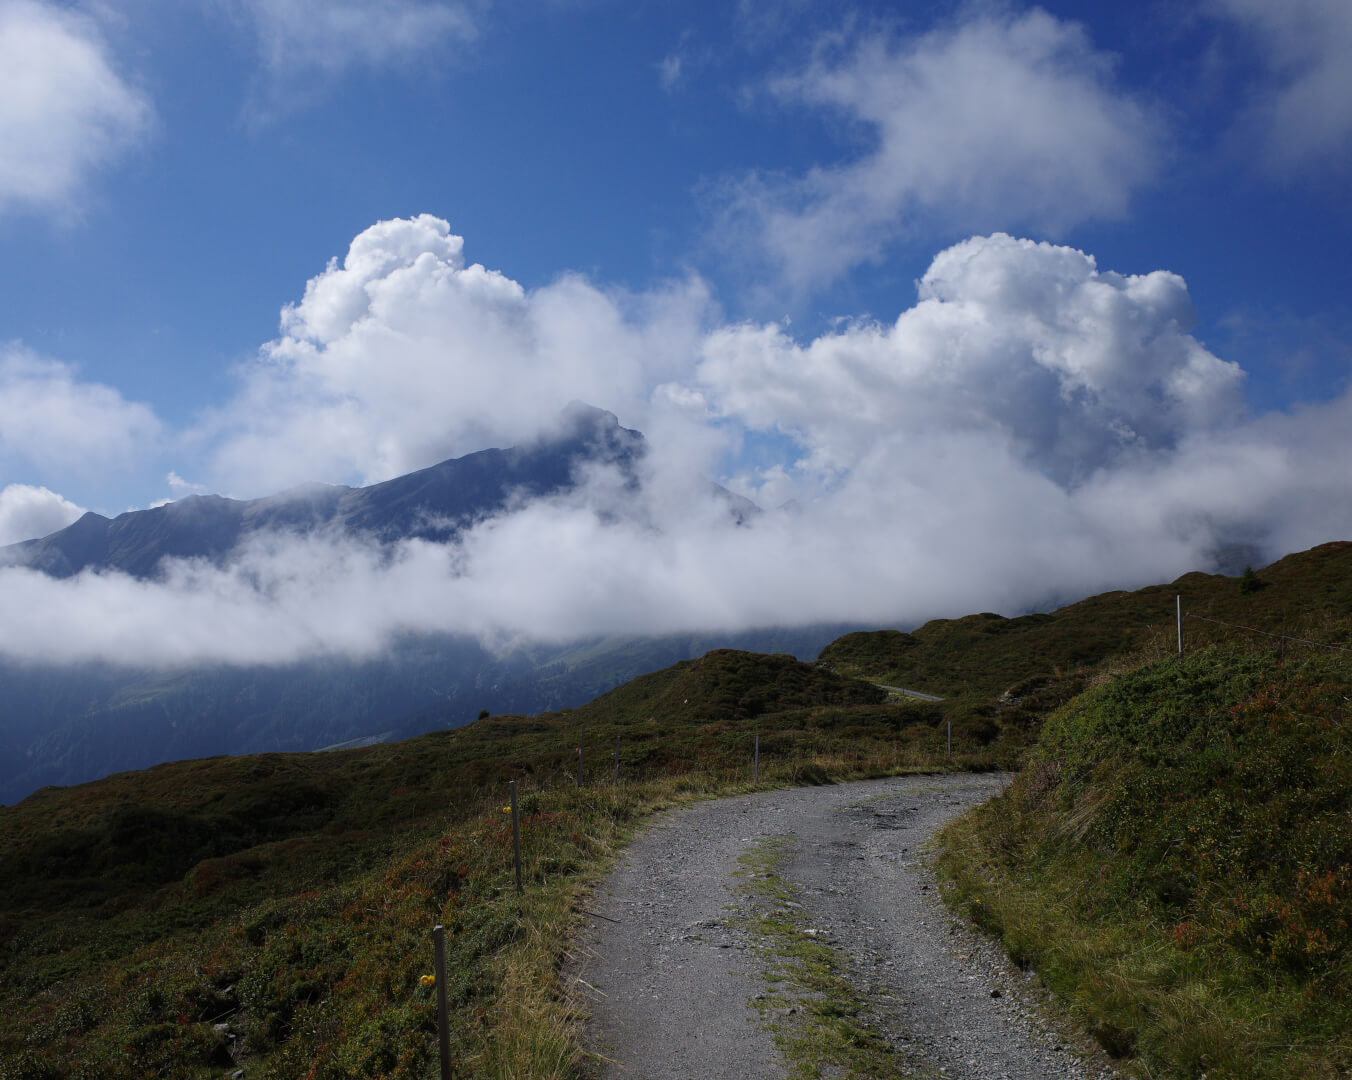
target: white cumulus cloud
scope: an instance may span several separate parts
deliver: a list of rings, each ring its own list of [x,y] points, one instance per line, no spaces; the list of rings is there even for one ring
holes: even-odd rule
[[[499,272],[464,262],[462,240],[441,220],[425,214],[417,218],[382,222],[355,237],[343,262],[335,260],[307,285],[303,298],[283,311],[282,336],[264,348],[257,362],[246,370],[239,400],[212,421],[219,438],[215,461],[216,479],[226,488],[256,492],[316,478],[380,480],[484,447],[509,445],[549,427],[567,401],[578,398],[631,417],[645,404],[651,384],[682,369],[694,351],[708,299],[704,284],[693,279],[652,294],[634,295],[600,289],[579,276],[568,276],[532,292]]]
[[[85,512],[82,508],[45,487],[22,484],[10,484],[0,489],[0,546],[46,536],[63,528],[79,518]]]
[[[591,398],[649,437],[637,491],[603,466],[572,492],[513,504],[444,545],[414,541],[379,547],[357,536],[257,536],[225,566],[171,560],[155,582],[90,571],[60,582],[18,567],[0,568],[0,651],[11,656],[157,664],[280,663],[317,655],[374,656],[404,633],[472,634],[490,645],[616,633],[713,631],[826,622],[903,626],[982,609],[1014,614],[1208,567],[1224,544],[1248,543],[1268,558],[1352,534],[1352,394],[1289,412],[1247,415],[1240,394],[1244,372],[1197,341],[1186,283],[1168,270],[1121,276],[1077,249],[998,235],[972,237],[937,254],[911,302],[891,324],[860,323],[802,342],[777,325],[717,325],[699,282],[640,297],[611,294],[576,276],[535,291],[463,259],[461,240],[435,217],[381,223],[356,238],[345,260],[331,263],[283,315],[283,332],[247,374],[240,398],[195,438],[215,442],[220,473],[270,491],[294,479],[337,479],[344,469],[377,478],[547,427],[563,400]],[[704,477],[723,450],[756,438],[797,448],[789,459],[724,479],[766,509],[738,526]]]
[[[800,291],[832,280],[855,265],[881,255],[890,241],[922,215],[966,231],[1027,225],[1056,232],[1089,219],[1121,217],[1135,191],[1154,176],[1163,129],[1147,107],[1116,87],[1111,58],[1097,51],[1079,26],[1036,9],[1022,14],[976,14],[952,25],[908,37],[865,36],[827,39],[808,68],[773,81],[771,89],[782,101],[827,110],[866,133],[867,149],[851,161],[822,164],[796,179],[752,176],[735,187],[721,228],[753,240],[789,286]]]
[[[146,134],[152,118],[152,108],[146,96],[119,74],[106,42],[93,20],[62,7],[25,0],[0,0],[0,211],[22,206],[68,214],[79,211],[78,201],[93,172],[124,154]]]
[[[919,284],[919,301],[889,326],[865,323],[800,345],[778,325],[726,327],[708,335],[696,381],[719,412],[759,429],[775,427],[798,438],[809,449],[811,465],[845,471],[884,438],[933,431],[995,433],[1018,459],[1064,485],[1078,483],[1125,456],[1174,447],[1183,436],[1239,416],[1243,374],[1237,365],[1215,357],[1190,335],[1195,316],[1182,278],[1164,270],[1134,277],[1099,271],[1093,258],[1076,249],[998,235],[967,239],[937,256]]]

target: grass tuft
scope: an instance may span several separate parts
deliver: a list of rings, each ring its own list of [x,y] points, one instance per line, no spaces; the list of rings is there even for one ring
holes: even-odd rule
[[[789,852],[789,840],[764,837],[739,856],[740,890],[751,906],[742,923],[752,935],[767,966],[763,976],[770,990],[751,1000],[766,1030],[772,1034],[793,1080],[815,1080],[826,1075],[851,1080],[905,1080],[913,1076],[888,1041],[870,1027],[866,1005],[845,977],[845,963],[831,946],[808,931],[797,887],[778,871]]]

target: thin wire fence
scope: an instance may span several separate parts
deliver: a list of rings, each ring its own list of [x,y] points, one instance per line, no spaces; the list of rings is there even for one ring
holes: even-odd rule
[[[1281,640],[1295,642],[1311,646],[1324,648],[1345,653],[1352,654],[1352,648],[1266,631],[1258,628],[1237,624],[1233,624],[1217,619],[1184,612],[1183,617],[1241,630]]]

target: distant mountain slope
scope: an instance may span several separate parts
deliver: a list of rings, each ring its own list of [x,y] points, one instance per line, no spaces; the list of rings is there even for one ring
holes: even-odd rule
[[[486,449],[364,488],[313,484],[255,500],[237,500],[216,495],[192,496],[153,509],[127,512],[112,519],[90,512],[66,528],[48,536],[0,548],[0,565],[24,565],[56,577],[70,577],[85,569],[116,570],[142,578],[154,577],[164,557],[197,557],[220,561],[251,535],[271,531],[308,532],[327,527],[386,541],[414,538],[443,542],[477,520],[503,509],[514,495],[537,497],[568,490],[575,482],[580,466],[601,462],[614,464],[636,484],[635,468],[647,449],[642,433],[621,427],[613,414],[575,402],[565,412],[559,434],[509,449]],[[752,513],[751,503],[729,501],[736,514]]]
[[[0,913],[25,907],[40,893],[80,908],[107,896],[137,893],[177,878],[200,860],[304,834],[337,834],[423,815],[430,805],[446,805],[457,788],[467,792],[509,771],[508,761],[530,761],[534,770],[572,771],[579,725],[587,723],[594,739],[622,735],[630,745],[662,744],[667,764],[647,770],[652,775],[675,761],[689,768],[704,754],[699,738],[702,725],[799,710],[881,704],[886,695],[877,688],[787,656],[718,649],[638,678],[576,710],[550,711],[535,717],[508,714],[404,741],[322,754],[268,754],[176,761],[67,788],[48,788],[0,812]],[[423,797],[399,804],[397,792],[412,788]]]
[[[329,659],[269,668],[214,667],[167,673],[93,665],[49,667],[0,662],[0,804],[16,802],[41,786],[78,784],[119,771],[147,767],[160,762],[217,755],[312,750],[364,737],[401,738],[465,724],[485,709],[492,713],[532,713],[578,706],[633,678],[721,647],[789,653],[809,660],[848,627],[834,625],[752,631],[735,634],[688,634],[651,638],[586,639],[561,646],[535,646],[495,655],[472,639],[439,635],[405,639],[386,657],[360,662]]]
[[[95,664],[47,665],[0,661],[0,803],[13,802],[40,786],[78,783],[117,771],[174,759],[283,750],[310,750],[355,739],[410,735],[471,720],[482,710],[531,712],[580,704],[632,677],[719,646],[784,649],[811,657],[844,627],[732,635],[596,640],[494,654],[472,639],[436,634],[402,640],[385,656],[365,661],[325,659],[268,667],[203,666],[169,672]],[[250,538],[270,533],[337,533],[389,544],[412,538],[442,543],[515,501],[567,493],[588,467],[611,465],[636,493],[646,446],[642,433],[621,426],[614,414],[575,402],[564,411],[556,432],[525,445],[480,451],[364,488],[313,484],[252,501],[200,495],[110,519],[92,512],[55,534],[0,549],[0,565],[22,565],[62,579],[87,571],[123,573],[147,580],[161,574],[166,558],[205,559],[222,565]],[[709,482],[735,525],[760,512],[754,505]]]

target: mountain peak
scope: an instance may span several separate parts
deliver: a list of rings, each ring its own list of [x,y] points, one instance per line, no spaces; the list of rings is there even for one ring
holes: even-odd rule
[[[560,413],[561,418],[568,427],[575,428],[585,425],[597,428],[619,428],[618,418],[614,413],[575,399],[569,402]]]
[[[562,410],[554,427],[530,443],[504,450],[485,450],[363,488],[310,484],[265,498],[242,501],[215,495],[193,496],[149,510],[130,511],[111,520],[91,512],[50,536],[0,549],[0,565],[25,565],[56,577],[69,577],[87,568],[119,570],[145,579],[156,575],[164,557],[206,557],[223,563],[248,535],[269,530],[303,534],[330,527],[388,542],[414,537],[443,543],[477,520],[502,510],[517,495],[546,496],[574,487],[584,466],[591,463],[618,466],[635,486],[634,466],[647,450],[642,433],[622,427],[614,413],[575,400]]]
[[[622,427],[614,413],[574,399],[560,412],[556,424],[533,441],[518,448],[529,455],[551,453],[630,465],[646,452],[646,443],[642,432]]]

